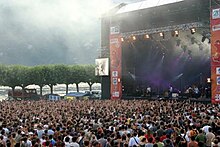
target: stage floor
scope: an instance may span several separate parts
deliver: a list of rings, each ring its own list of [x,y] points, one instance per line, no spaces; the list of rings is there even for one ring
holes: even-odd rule
[[[152,96],[154,97],[139,97],[129,96],[125,96],[121,98],[124,100],[169,100],[184,101],[196,102],[201,103],[211,103],[211,98],[170,98],[158,97]]]

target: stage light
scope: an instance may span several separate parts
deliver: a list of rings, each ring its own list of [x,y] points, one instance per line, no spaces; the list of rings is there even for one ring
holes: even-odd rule
[[[136,40],[136,36],[132,36],[133,41],[135,41]]]
[[[174,31],[175,36],[178,37],[179,33],[179,31],[175,30],[177,31]]]
[[[151,38],[150,37],[147,33],[144,37],[147,39]]]
[[[211,78],[207,78],[207,83],[211,83]]]
[[[124,38],[122,36],[121,38],[121,42],[124,42]]]
[[[164,34],[165,33],[161,32],[159,34],[161,38],[162,36],[164,40]]]
[[[191,34],[194,34],[196,31],[196,29],[194,28],[189,29],[191,30]]]
[[[207,37],[203,36],[201,41],[203,42],[207,39],[205,38]]]

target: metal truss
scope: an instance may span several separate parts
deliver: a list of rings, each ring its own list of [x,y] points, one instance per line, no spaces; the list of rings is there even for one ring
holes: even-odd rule
[[[164,32],[165,34],[165,32],[169,32],[177,30],[188,30],[194,28],[206,28],[210,27],[208,25],[201,22],[192,22],[194,23],[189,23],[177,25],[172,25],[164,27],[149,29],[136,31],[121,33],[121,36],[127,38],[133,35],[137,36],[139,35],[152,34]]]

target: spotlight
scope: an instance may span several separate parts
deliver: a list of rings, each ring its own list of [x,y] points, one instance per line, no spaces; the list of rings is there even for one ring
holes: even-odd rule
[[[136,36],[132,36],[132,38],[135,42],[136,39]]]
[[[161,36],[159,37],[163,37],[164,40],[164,33],[162,32],[158,34]]]
[[[122,36],[121,38],[121,42],[124,42],[124,38]]]
[[[211,83],[211,78],[207,78],[207,83]]]
[[[203,36],[201,41],[203,42],[207,39],[205,38],[207,37]]]
[[[144,37],[147,39],[151,38],[150,37],[147,33]]]
[[[196,31],[196,29],[194,28],[189,29],[191,30],[191,34],[194,34]]]
[[[178,37],[179,35],[179,31],[175,30],[177,31],[174,31],[175,36]]]

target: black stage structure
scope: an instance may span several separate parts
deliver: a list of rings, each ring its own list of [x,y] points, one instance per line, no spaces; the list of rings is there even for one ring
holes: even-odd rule
[[[166,90],[169,85],[173,85],[177,91],[182,91],[186,86],[191,85],[195,82],[205,85],[206,83],[206,78],[210,77],[210,62],[208,56],[205,62],[200,66],[200,61],[207,57],[204,57],[200,60],[201,56],[196,56],[197,52],[200,54],[210,55],[210,48],[209,44],[210,34],[210,0],[169,0],[169,2],[164,2],[167,0],[158,0],[154,4],[143,6],[145,4],[150,0],[145,1],[131,4],[120,4],[115,7],[102,16],[101,21],[101,53],[99,58],[110,58],[109,50],[110,46],[110,26],[119,26],[122,39],[122,72],[123,98],[143,97],[144,96],[142,91],[148,86],[152,86],[152,90],[155,96],[163,97]],[[110,76],[102,76],[101,79],[102,99],[107,99],[111,97],[110,90]],[[184,63],[184,68],[176,70],[173,74],[171,66],[177,61],[170,62],[172,60],[180,60],[183,62],[190,60],[197,60],[194,62]],[[192,76],[196,76],[191,81],[190,77]],[[163,73],[159,77],[157,73]],[[155,70],[157,68],[163,71]],[[177,47],[179,51],[175,51]],[[180,56],[184,54],[184,58]],[[196,30],[189,30],[193,28]],[[193,50],[195,47],[197,51]],[[178,67],[180,65],[174,65]],[[156,82],[159,78],[160,80]]]

